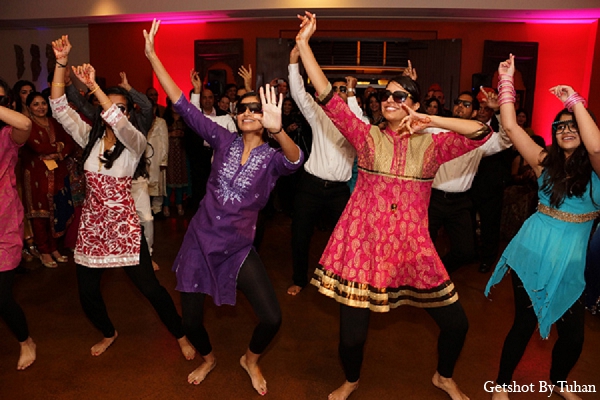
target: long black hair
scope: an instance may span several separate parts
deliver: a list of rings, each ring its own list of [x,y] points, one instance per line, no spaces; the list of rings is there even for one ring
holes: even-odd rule
[[[550,204],[555,207],[559,207],[564,201],[565,197],[580,197],[585,193],[587,185],[590,180],[592,171],[592,167],[587,150],[582,142],[574,151],[570,157],[566,158],[564,151],[558,144],[556,138],[556,125],[553,123],[552,134],[552,142],[547,151],[547,155],[541,163],[547,173],[545,177],[541,188],[544,193],[550,196]],[[569,114],[576,123],[574,114],[566,109],[562,109],[555,117],[554,122],[560,121],[561,117]]]
[[[36,92],[36,87],[34,83],[26,80],[18,80],[14,85],[12,89],[13,97],[14,95],[15,105],[15,111],[22,112],[23,108],[23,104],[21,103],[20,90],[25,86],[29,86],[31,87],[33,92]]]
[[[98,107],[93,118],[92,128],[89,134],[89,140],[83,151],[81,159],[81,168],[85,162],[90,155],[95,143],[103,138],[106,128],[104,122],[101,116],[102,108]],[[127,91],[120,87],[112,87],[105,90],[105,95],[119,95],[124,97],[127,103],[126,107],[130,117],[130,122],[138,131],[143,132],[138,121],[135,117],[134,106],[133,100]],[[101,161],[106,169],[112,168],[113,164],[119,157],[126,147],[117,139],[113,152],[106,149],[101,158]],[[147,159],[144,151],[134,174],[134,179],[140,176],[148,176],[147,167]]]

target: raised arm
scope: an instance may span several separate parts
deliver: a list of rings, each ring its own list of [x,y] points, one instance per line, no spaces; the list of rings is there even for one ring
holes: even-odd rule
[[[238,75],[243,78],[244,84],[244,86],[247,92],[251,92],[253,91],[252,86],[252,68],[250,64],[249,65],[247,70],[243,65],[241,66],[240,67],[238,71]]]
[[[160,20],[154,19],[149,33],[145,29],[143,33],[145,40],[145,54],[150,62],[159,81],[172,103],[176,103],[182,95],[182,91],[175,83],[169,74],[156,54],[154,43],[157,32],[160,25]]]
[[[499,94],[500,114],[500,120],[503,127],[513,143],[514,147],[522,156],[533,169],[538,178],[542,172],[543,168],[540,163],[545,155],[542,153],[544,149],[535,143],[527,133],[517,124],[515,106],[514,108],[515,94],[513,79],[515,70],[514,57],[511,53],[508,60],[500,63],[498,70],[499,76],[498,90]]]
[[[26,142],[30,134],[32,123],[30,119],[26,116],[21,113],[15,111],[3,106],[0,106],[0,120],[13,127],[11,136],[13,141],[18,144],[22,144]]]
[[[328,91],[329,81],[321,69],[309,45],[309,40],[316,30],[316,15],[306,11],[304,16],[298,15],[298,18],[302,21],[300,25],[301,28],[296,37],[296,43],[306,72],[319,96],[326,94],[324,92]]]
[[[266,89],[266,94],[263,87],[260,88],[259,92],[262,105],[263,113],[260,119],[262,125],[268,131],[270,136],[280,144],[283,153],[288,160],[294,163],[300,161],[301,153],[299,148],[293,140],[286,133],[282,126],[281,118],[283,99],[281,93],[278,98],[274,88],[267,84]]]
[[[559,85],[550,89],[550,92],[554,94],[558,99],[562,101],[565,107],[570,111],[572,111],[579,130],[580,137],[588,153],[592,167],[598,176],[600,173],[600,130],[588,111],[585,107],[585,99],[576,92],[571,86],[563,85]]]
[[[119,86],[125,89],[131,95],[132,101],[140,107],[140,111],[137,115],[138,120],[145,134],[151,129],[154,118],[153,107],[152,103],[146,95],[138,91],[129,84],[127,77],[125,72],[120,72],[121,81]]]

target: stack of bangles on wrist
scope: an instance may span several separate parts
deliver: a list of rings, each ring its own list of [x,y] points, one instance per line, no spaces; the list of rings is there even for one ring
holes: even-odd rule
[[[498,102],[499,106],[509,103],[514,103],[516,100],[516,92],[514,87],[513,78],[511,75],[501,74],[499,78],[498,89],[499,94],[498,97]]]
[[[576,92],[573,93],[573,94],[566,99],[564,103],[564,107],[570,112],[573,112],[573,106],[579,102],[583,103],[584,107],[588,104],[587,103],[585,99],[580,95]]]

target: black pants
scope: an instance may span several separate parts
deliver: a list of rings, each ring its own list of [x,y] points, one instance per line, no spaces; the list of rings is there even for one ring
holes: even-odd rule
[[[496,380],[497,384],[509,384],[512,380],[513,373],[521,359],[530,340],[538,324],[537,318],[533,310],[531,301],[521,281],[515,272],[511,272],[515,304],[515,317],[513,325],[505,340],[502,352],[499,374]],[[556,385],[560,381],[566,381],[569,373],[577,361],[581,353],[584,339],[584,307],[580,300],[576,302],[556,323],[559,337],[553,348],[550,376],[551,383]]]
[[[262,354],[277,333],[281,324],[281,310],[275,292],[260,258],[255,251],[251,250],[248,256],[242,265],[238,275],[237,286],[247,298],[259,320],[258,324],[254,330],[249,347],[250,351],[255,354]],[[204,303],[206,295],[202,293],[181,292],[183,323],[184,329],[187,337],[201,355],[206,356],[212,352],[212,348],[208,334],[204,326]]]
[[[450,239],[451,245],[450,251],[442,257],[442,261],[448,272],[454,271],[462,265],[472,261],[475,255],[474,237],[473,226],[471,220],[472,201],[466,193],[448,193],[434,189],[433,188],[428,211],[430,237],[434,243],[437,237],[438,230],[443,226],[447,234]]]
[[[125,272],[139,290],[150,302],[158,314],[160,319],[175,338],[179,339],[184,336],[181,318],[177,312],[173,301],[169,293],[159,282],[154,272],[147,244],[142,231],[141,241],[140,264],[133,266],[122,267]],[[93,268],[77,265],[76,268],[80,301],[86,315],[97,329],[101,331],[105,338],[114,337],[115,329],[108,315],[100,288],[101,278],[106,268]]]
[[[21,308],[15,300],[12,293],[15,275],[15,269],[8,271],[0,272],[0,316],[6,323],[11,332],[14,334],[19,342],[24,342],[29,336],[28,327],[25,316]]]
[[[440,375],[447,378],[452,378],[455,365],[463,346],[468,328],[468,321],[461,305],[458,301],[447,306],[425,309],[432,317],[440,329],[438,340],[438,361],[437,370]],[[346,378],[348,382],[355,382],[359,380],[363,356],[363,351],[367,336],[370,313],[369,308],[354,308],[342,304],[340,312],[340,337],[339,352]]]
[[[480,233],[481,231],[480,261],[491,266],[496,262],[500,240],[500,234],[503,199],[503,189],[501,185],[499,190],[496,188],[490,188],[490,191],[484,195],[478,192],[474,192],[470,193],[473,204],[473,216],[472,220],[475,221],[475,214],[478,213],[480,218]]]
[[[325,211],[337,223],[350,197],[349,187],[346,182],[335,182],[325,181],[304,171],[300,180],[295,198],[292,228],[293,283],[298,286],[304,287],[308,284],[309,254],[310,243],[315,225]]]

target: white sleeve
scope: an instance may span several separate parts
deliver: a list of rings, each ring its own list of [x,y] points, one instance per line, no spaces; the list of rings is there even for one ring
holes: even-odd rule
[[[56,99],[50,99],[50,104],[54,118],[60,123],[68,134],[84,149],[89,139],[89,133],[91,130],[91,126],[84,121],[82,119],[79,114],[70,107],[67,100],[66,95],[64,95]]]

